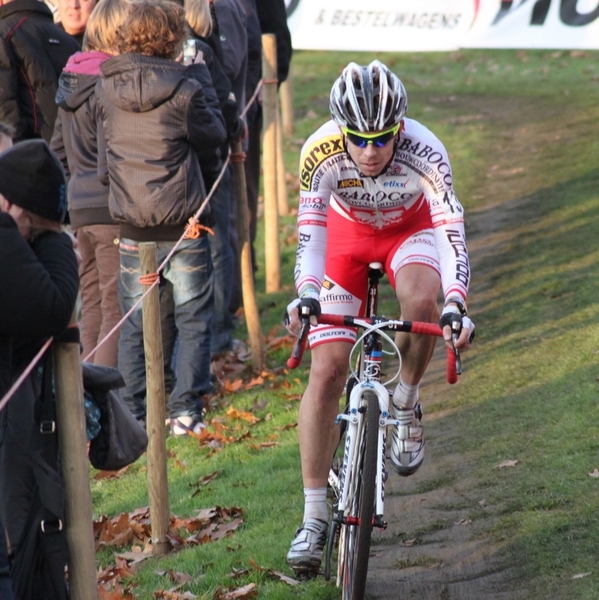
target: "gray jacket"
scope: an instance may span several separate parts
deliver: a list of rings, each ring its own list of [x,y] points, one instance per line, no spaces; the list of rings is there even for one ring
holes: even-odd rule
[[[217,104],[207,103],[204,88],[197,80],[186,78],[184,66],[172,60],[129,53],[112,58],[101,65],[102,78],[96,91],[100,119],[103,125],[105,149],[99,149],[98,167],[101,180],[110,182],[109,209],[114,219],[121,223],[121,235],[137,240],[175,240],[179,238],[188,219],[195,214],[207,195],[198,160],[214,155],[226,139],[224,122]]]

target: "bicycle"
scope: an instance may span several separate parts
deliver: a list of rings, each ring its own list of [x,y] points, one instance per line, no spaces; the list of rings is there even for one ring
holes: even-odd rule
[[[331,325],[364,328],[364,332],[358,337],[350,354],[350,374],[346,387],[347,402],[345,411],[337,416],[336,423],[342,425],[339,447],[343,447],[343,455],[339,469],[335,467],[336,458],[329,474],[329,485],[336,499],[334,504],[326,547],[324,577],[330,579],[333,548],[338,547],[336,585],[342,587],[342,600],[362,600],[365,591],[373,526],[383,530],[388,526],[384,519],[384,489],[387,473],[385,468],[387,427],[401,424],[389,414],[389,403],[393,393],[381,381],[381,362],[383,355],[383,338],[395,349],[391,353],[399,358],[399,365],[394,377],[384,382],[388,386],[397,379],[401,370],[401,355],[394,341],[386,332],[408,332],[442,337],[442,330],[438,324],[387,319],[376,315],[379,295],[379,283],[384,274],[381,263],[371,263],[369,267],[367,317],[359,317],[325,314],[320,315],[317,322]],[[287,362],[289,368],[296,368],[301,362],[310,325],[310,314],[302,314],[302,327],[291,356]],[[461,371],[461,362],[458,350],[447,348],[447,379],[448,383],[455,383]],[[358,348],[357,367],[353,370],[354,356]],[[454,342],[459,332],[453,331]]]

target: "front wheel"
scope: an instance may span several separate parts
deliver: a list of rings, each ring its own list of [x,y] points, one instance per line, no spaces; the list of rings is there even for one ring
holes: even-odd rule
[[[347,468],[346,483],[352,487],[348,510],[345,515],[347,523],[341,526],[339,546],[339,565],[338,580],[341,580],[343,588],[342,600],[363,600],[364,596],[367,576],[374,512],[376,481],[378,438],[380,411],[377,395],[367,391],[363,396],[365,413],[362,419],[362,427],[358,429],[359,443],[355,459]]]

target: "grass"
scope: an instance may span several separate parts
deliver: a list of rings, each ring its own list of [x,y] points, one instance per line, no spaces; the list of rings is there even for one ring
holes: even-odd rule
[[[285,141],[285,168],[295,177],[301,144],[328,116],[328,93],[333,80],[349,60],[365,63],[377,56],[402,76],[409,94],[409,116],[423,122],[441,138],[450,152],[457,194],[465,206],[473,269],[470,310],[477,327],[477,341],[464,359],[465,373],[458,386],[427,405],[429,439],[448,455],[459,454],[464,460],[433,481],[418,481],[418,494],[464,481],[472,495],[485,498],[488,523],[478,523],[476,533],[500,543],[517,576],[512,585],[526,587],[529,600],[596,599],[599,585],[596,542],[599,537],[599,480],[588,476],[599,463],[599,304],[597,297],[599,262],[599,102],[599,52],[489,51],[418,54],[351,54],[339,52],[295,52],[292,68],[295,114],[295,135]],[[231,537],[141,563],[132,581],[134,597],[143,598],[173,587],[167,571],[190,573],[192,580],[180,589],[207,600],[217,597],[218,588],[256,583],[260,599],[337,599],[340,591],[321,578],[292,587],[253,568],[251,563],[286,573],[285,553],[301,517],[302,500],[296,429],[298,402],[291,396],[301,394],[307,380],[309,359],[293,374],[281,370],[290,348],[275,349],[266,357],[271,376],[264,385],[226,395],[208,416],[224,418],[227,407],[253,411],[262,421],[251,427],[241,421],[225,421],[236,437],[249,430],[252,438],[226,445],[212,456],[193,439],[168,439],[170,511],[187,518],[198,509],[212,506],[241,507],[246,521]],[[121,478],[91,482],[94,512],[111,516],[148,504],[144,456]],[[294,297],[292,278],[295,244],[282,242],[282,291],[265,295],[264,272],[258,271],[257,289],[263,331],[283,336],[281,318],[287,303]],[[288,216],[281,221],[282,240],[288,238],[295,219]],[[215,471],[219,474],[207,486],[197,486],[199,478]],[[104,549],[99,556],[102,565],[113,561],[112,552]],[[496,468],[503,460],[519,460],[515,468]],[[461,434],[444,435],[450,420]],[[265,264],[261,240],[257,246],[259,265]],[[292,182],[288,191],[293,205],[298,187]],[[247,574],[232,579],[234,569],[248,569]],[[256,450],[257,444],[275,441],[277,445]],[[416,558],[401,566],[419,566]]]

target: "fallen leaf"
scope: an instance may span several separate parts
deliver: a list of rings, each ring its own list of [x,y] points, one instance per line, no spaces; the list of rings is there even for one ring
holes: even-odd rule
[[[411,540],[406,540],[402,542],[402,546],[408,547],[412,547],[415,544],[416,540],[417,539],[409,539]]]
[[[472,524],[472,521],[473,520],[464,518],[465,519],[460,519],[459,521],[454,524],[458,525],[467,525]]]
[[[595,478],[599,478],[599,469],[597,468],[596,467],[592,473],[588,473],[589,476]]]
[[[221,588],[217,588],[213,597],[216,600],[249,600],[257,597],[258,593],[255,582],[233,590],[224,590]]]
[[[498,468],[513,467],[514,467],[520,462],[517,460],[506,460],[497,465]]]
[[[591,575],[592,572],[583,572],[585,573],[580,573],[572,576],[572,579],[578,579]]]

